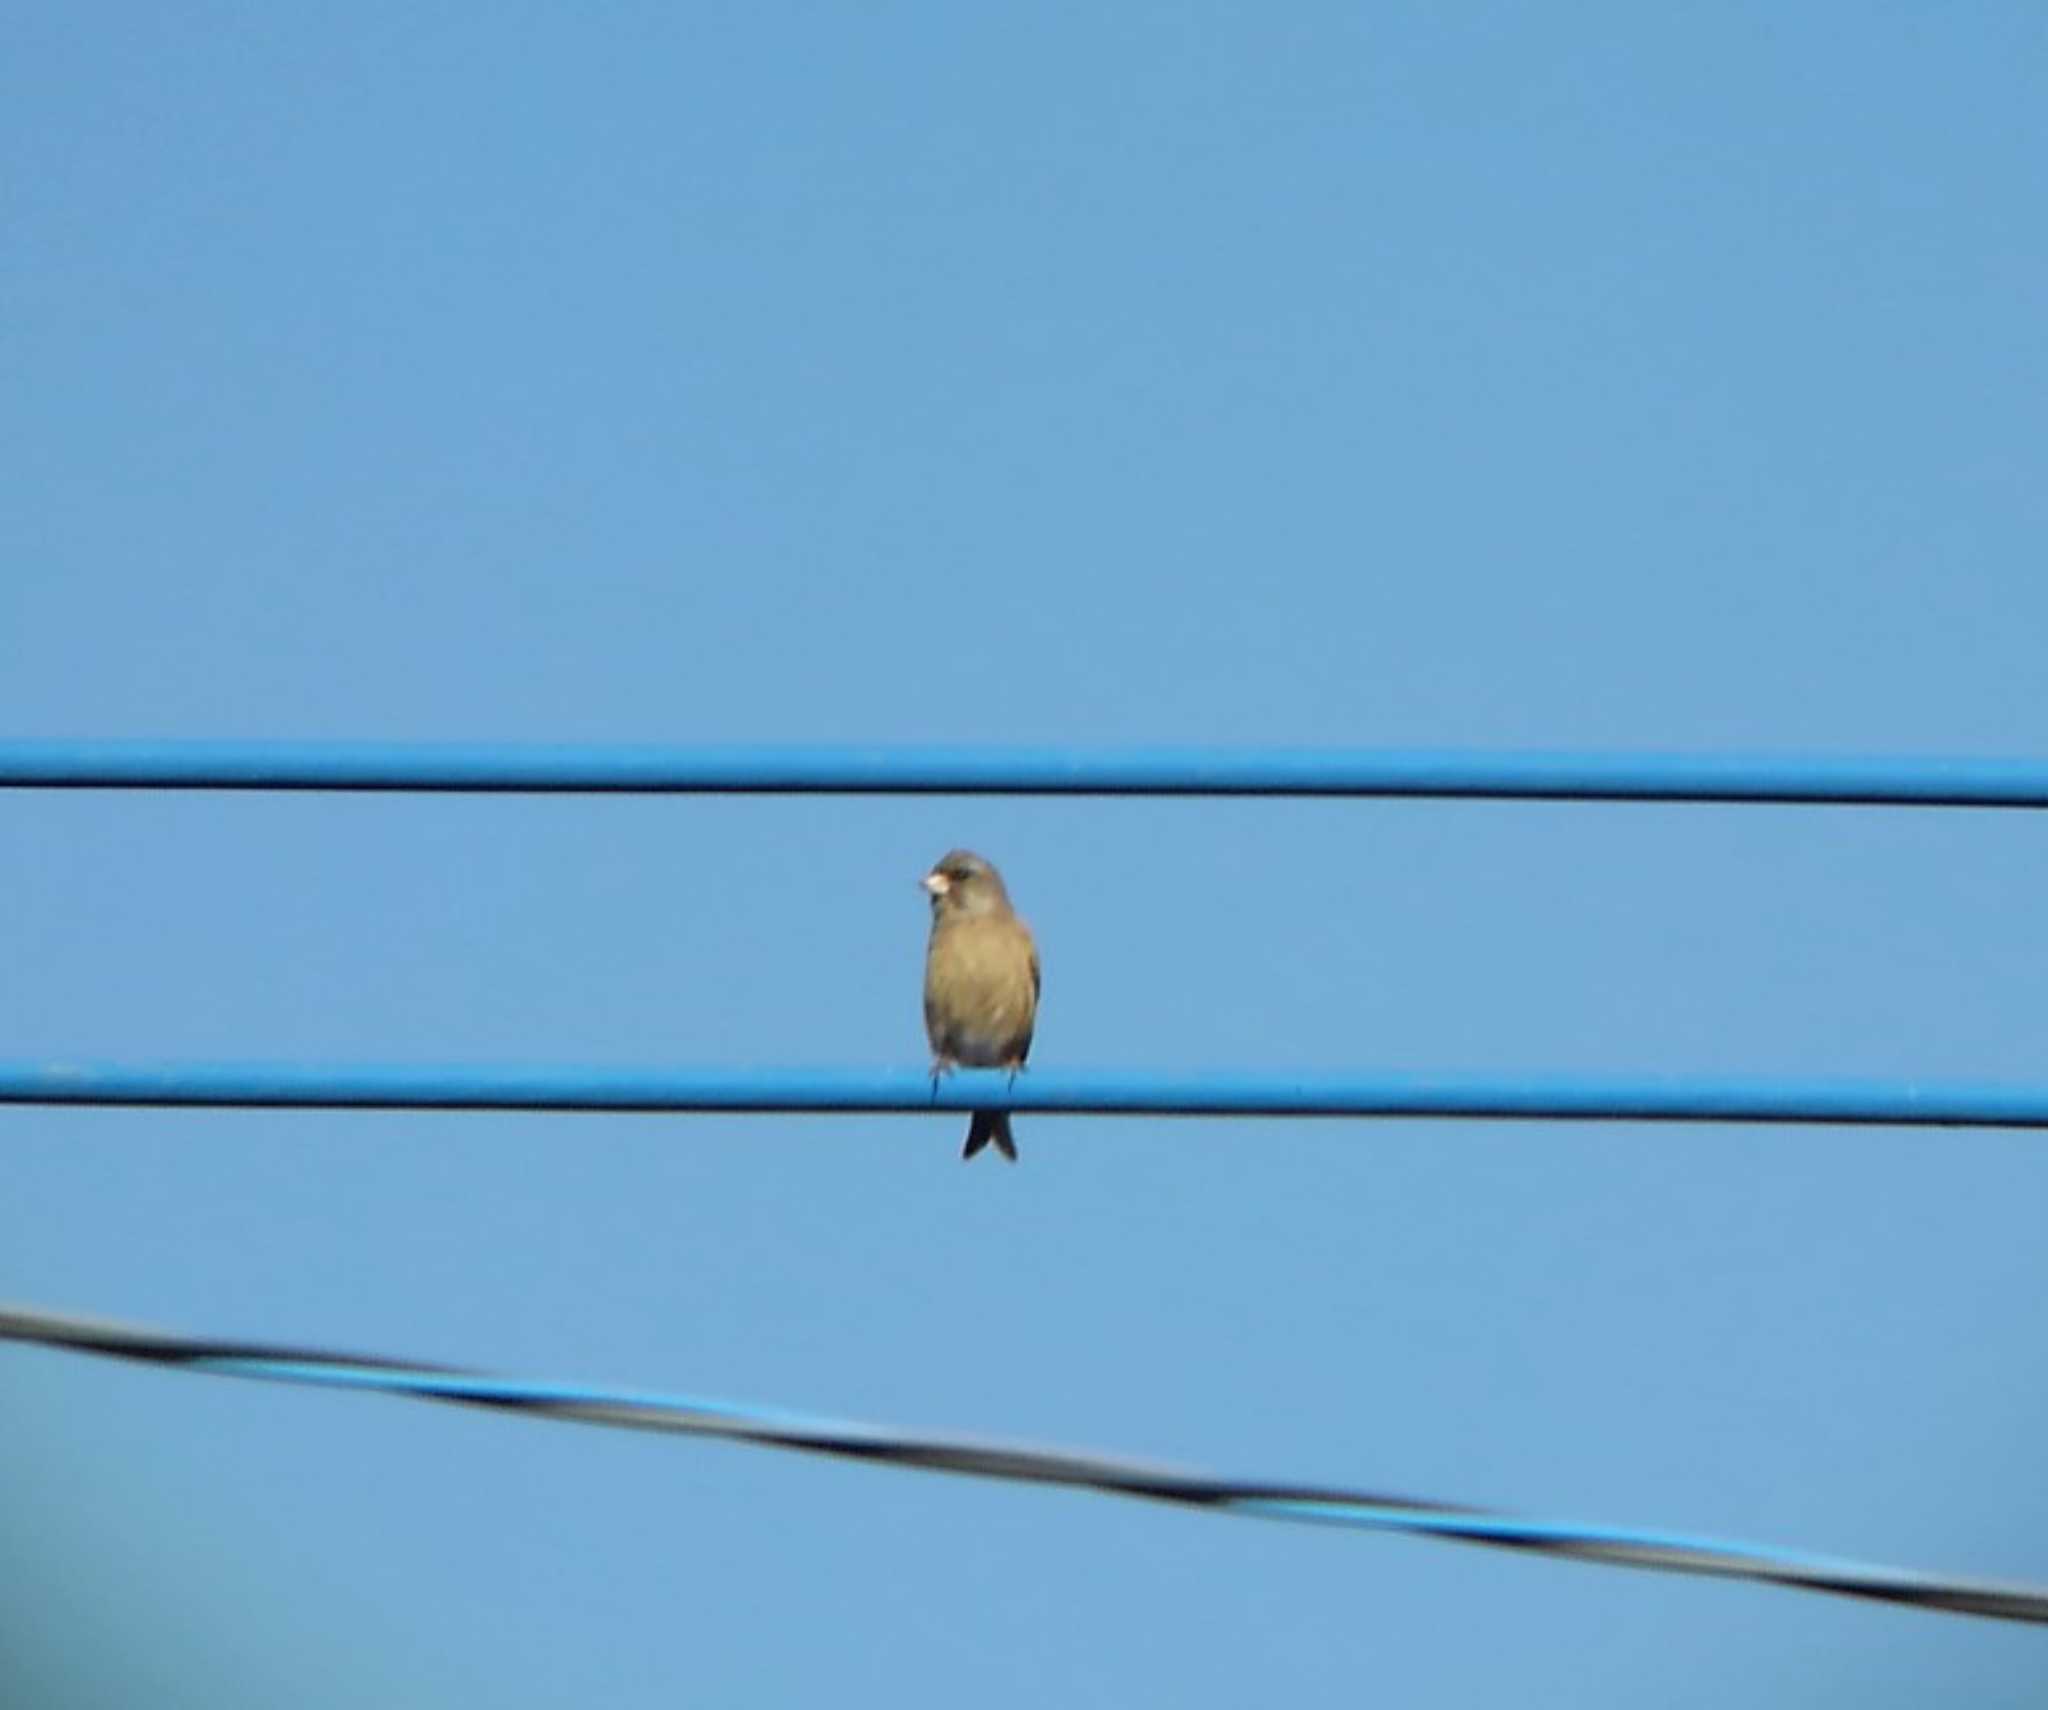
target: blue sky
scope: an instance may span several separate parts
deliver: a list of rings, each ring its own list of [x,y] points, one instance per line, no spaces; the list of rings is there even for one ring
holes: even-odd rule
[[[398,7],[198,5],[17,6],[0,61],[7,236],[0,278],[0,732],[35,736],[1563,746],[2040,754],[2048,750],[2048,317],[2048,22],[2037,8],[1336,6]],[[1030,1118],[1018,1169],[959,1165],[959,1121],[436,1116],[1,1111],[0,1296],[210,1331],[697,1392],[2020,1577],[2043,1576],[2047,1151],[2030,1135]],[[7,1055],[896,1065],[921,1062],[922,868],[955,843],[995,857],[1041,940],[1047,988],[1035,1059],[1068,1067],[1457,1067],[2038,1077],[2048,992],[2047,823],[2023,814],[1340,803],[169,798],[88,794],[0,799],[0,1035]],[[2031,1632],[1792,1596],[120,1368],[4,1349],[0,1658],[46,1702],[1094,1704],[1292,1702],[2036,1703],[2048,1666]]]

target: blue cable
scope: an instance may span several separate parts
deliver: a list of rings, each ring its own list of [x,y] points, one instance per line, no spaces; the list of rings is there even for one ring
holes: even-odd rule
[[[508,1379],[452,1368],[270,1344],[189,1338],[126,1325],[0,1305],[0,1339],[269,1382],[340,1387],[612,1427],[706,1436],[924,1470],[1078,1488],[1243,1516],[1409,1534],[1617,1566],[1738,1579],[1997,1619],[2048,1624],[2048,1586],[1961,1579],[1689,1534],[1527,1519],[1456,1505],[1353,1490],[1231,1480],[1124,1458],[933,1433],[916,1433],[727,1401]]]
[[[2048,1125],[2048,1085],[1930,1080],[1339,1071],[1317,1073],[1078,1071],[1035,1069],[1012,1080],[995,1071],[962,1070],[933,1085],[923,1069],[728,1069],[595,1066],[42,1061],[0,1060],[0,1104],[445,1110],[907,1114],[998,1107],[1020,1112],[1128,1115],[1596,1120],[2040,1128]]]
[[[359,791],[1313,796],[1744,802],[2041,808],[2048,805],[2048,761],[1978,757],[1304,749],[830,747],[563,745],[90,741],[0,742],[0,787]]]

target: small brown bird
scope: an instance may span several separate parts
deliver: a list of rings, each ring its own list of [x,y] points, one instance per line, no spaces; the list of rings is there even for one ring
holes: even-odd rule
[[[921,881],[931,898],[932,923],[925,973],[924,1008],[927,1033],[934,1054],[933,1081],[958,1065],[1007,1068],[1013,1076],[1023,1066],[1031,1046],[1040,987],[1040,966],[1030,931],[1013,910],[1003,882],[993,865],[969,851],[955,850],[942,857]],[[1008,1161],[1017,1159],[1008,1111],[978,1110],[973,1112],[962,1158],[971,1158],[991,1141]]]

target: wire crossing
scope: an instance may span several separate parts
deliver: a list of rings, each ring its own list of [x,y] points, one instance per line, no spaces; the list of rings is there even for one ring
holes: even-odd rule
[[[2048,808],[2048,761],[2008,758],[1358,749],[1136,747],[1095,749],[901,746],[702,746],[90,741],[0,743],[0,788],[549,793],[1394,797],[1946,807]]]
[[[1033,1070],[1013,1081],[996,1071],[963,1070],[934,1084],[923,1069],[733,1069],[602,1066],[35,1061],[0,1060],[0,1105],[681,1113],[914,1114],[998,1107],[1017,1112],[1125,1116],[1426,1118],[2028,1128],[2048,1127],[2048,1085],[1890,1079],[1796,1079],[1343,1071],[1319,1073],[1085,1071]]]
[[[244,1379],[350,1389],[617,1428],[698,1435],[921,1470],[1075,1488],[1240,1516],[1351,1527],[1503,1548],[1613,1566],[1736,1579],[2009,1621],[2048,1623],[2048,1587],[1945,1577],[1777,1548],[1670,1532],[1529,1519],[1452,1504],[1341,1488],[1227,1479],[1120,1457],[885,1427],[719,1400],[510,1379],[462,1369],[283,1345],[185,1337],[128,1325],[0,1305],[0,1339]]]

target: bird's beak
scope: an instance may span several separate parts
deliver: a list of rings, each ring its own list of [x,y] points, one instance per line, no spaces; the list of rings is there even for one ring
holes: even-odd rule
[[[921,886],[935,898],[944,896],[951,889],[951,880],[942,872],[934,870],[925,875],[920,882]]]

